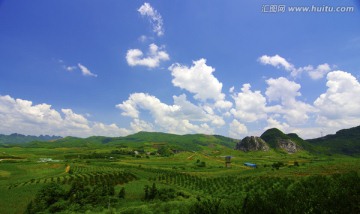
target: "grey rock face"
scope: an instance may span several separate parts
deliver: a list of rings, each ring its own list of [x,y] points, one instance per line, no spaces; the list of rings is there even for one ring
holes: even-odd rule
[[[289,139],[278,139],[277,145],[279,148],[284,150],[289,153],[296,153],[300,148],[297,144]]]
[[[269,147],[265,141],[259,137],[252,136],[250,137],[246,137],[238,143],[236,145],[235,149],[237,150],[241,150],[246,152],[249,151],[268,151],[269,149]]]

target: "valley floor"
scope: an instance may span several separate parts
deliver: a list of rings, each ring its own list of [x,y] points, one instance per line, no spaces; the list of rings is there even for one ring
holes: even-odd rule
[[[360,159],[355,157],[314,155],[304,152],[290,155],[273,151],[246,153],[229,149],[219,150],[204,150],[200,152],[181,152],[165,157],[149,154],[129,154],[116,148],[56,148],[52,149],[11,147],[13,148],[0,148],[0,201],[1,213],[36,213],[38,209],[45,209],[45,212],[76,213],[195,213],[199,210],[208,210],[204,213],[228,213],[261,211],[261,206],[257,205],[255,210],[254,201],[262,201],[263,205],[277,213],[286,213],[285,209],[296,208],[295,213],[301,213],[305,208],[314,211],[327,207],[332,210],[326,203],[343,201],[349,212],[359,211],[360,192],[359,185]],[[327,197],[327,201],[320,201],[313,207],[304,208],[301,194],[306,194],[316,200]],[[231,167],[225,168],[224,156],[231,156]],[[245,162],[255,163],[257,168],[244,166]],[[270,204],[270,197],[277,200],[278,205]],[[292,208],[281,204],[285,204],[292,199]],[[350,192],[344,191],[351,183]],[[317,190],[324,187],[328,189]]]

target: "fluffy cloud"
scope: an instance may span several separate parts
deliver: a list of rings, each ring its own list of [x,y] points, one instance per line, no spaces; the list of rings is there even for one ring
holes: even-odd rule
[[[65,123],[67,127],[69,127],[73,129],[81,129],[79,130],[87,129],[89,128],[87,119],[83,116],[79,114],[74,113],[71,109],[61,109],[61,110],[65,117],[63,118],[63,122]]]
[[[225,100],[219,100],[215,102],[214,107],[218,109],[230,109],[233,105],[233,103],[229,101]]]
[[[283,77],[281,77],[276,79],[271,78],[267,80],[266,81],[269,87],[267,89],[265,93],[269,100],[270,101],[280,101],[284,104],[286,104],[290,102],[296,98],[296,97],[301,95],[301,94],[298,90],[302,87],[298,84]]]
[[[341,128],[354,126],[360,124],[360,95],[360,84],[358,80],[351,74],[343,71],[334,71],[327,74],[327,85],[328,88],[326,92],[322,94],[315,100],[314,105],[319,111],[317,122],[321,125],[328,127],[332,127]]]
[[[308,72],[309,75],[311,79],[315,80],[323,78],[326,74],[332,70],[330,66],[326,63],[324,64],[319,65],[315,68],[312,66],[311,65],[304,68],[303,69]]]
[[[123,116],[127,116],[138,119],[140,117],[140,113],[138,109],[142,109],[149,110],[154,117],[156,118],[161,115],[164,114],[171,114],[174,112],[178,111],[180,107],[176,105],[172,105],[172,106],[162,103],[159,99],[154,96],[149,95],[144,93],[135,93],[130,95],[129,99],[120,104],[119,103],[116,107],[122,110],[122,114]]]
[[[184,89],[190,92],[195,94],[193,98],[203,101],[210,99],[216,101],[216,107],[223,108],[230,108],[233,104],[224,100],[225,96],[222,92],[222,83],[212,74],[215,70],[213,67],[206,65],[206,59],[201,59],[193,62],[193,66],[189,67],[182,65],[178,64],[174,64],[168,68],[170,69],[173,78],[172,82],[174,86]]]
[[[286,70],[289,71],[293,71],[295,69],[293,65],[290,63],[284,58],[278,55],[272,56],[262,55],[259,59],[260,62],[265,65],[271,65],[278,68],[282,67]]]
[[[88,68],[83,65],[79,63],[78,62],[78,66],[80,70],[82,73],[82,75],[86,76],[90,76],[97,77],[97,75],[92,73]]]
[[[149,132],[154,131],[154,127],[152,123],[149,123],[143,120],[142,120],[135,118],[130,124],[131,127],[134,132],[144,131],[148,131]]]
[[[143,110],[149,112],[154,122],[161,130],[169,132],[182,134],[187,133],[213,133],[213,129],[208,125],[210,124],[216,127],[224,126],[225,122],[221,117],[211,112],[205,110],[205,107],[195,105],[188,101],[185,95],[173,96],[174,101],[174,105],[168,105],[162,102],[157,98],[148,94],[142,93],[135,93],[130,95],[129,99],[118,105],[116,107],[122,110],[122,115],[131,117],[135,119],[140,119],[140,111]]]
[[[266,98],[262,95],[260,91],[251,91],[251,85],[249,84],[244,84],[242,88],[241,87],[241,92],[232,96],[235,102],[235,108],[231,109],[231,111],[230,111],[234,116],[234,117],[238,118],[247,122],[253,122],[260,119],[266,119],[267,116],[266,111]]]
[[[83,137],[95,135],[116,136],[128,135],[129,131],[118,127],[114,124],[108,125],[98,122],[88,121],[84,116],[75,113],[70,109],[62,109],[61,113],[51,108],[51,105],[43,104],[34,105],[31,101],[19,99],[15,99],[9,96],[0,96],[0,120],[5,122],[0,124],[0,132],[9,134],[15,132],[25,134],[38,135],[43,134],[69,136],[69,135]]]
[[[283,122],[281,122],[277,120],[273,117],[269,117],[267,120],[267,126],[263,129],[266,130],[272,128],[276,128],[283,131],[284,132],[288,132],[290,127],[287,123]]]
[[[150,4],[145,2],[138,10],[139,13],[143,16],[147,17],[151,24],[153,28],[153,32],[155,32],[158,36],[162,36],[164,33],[163,24],[163,20],[161,16]]]
[[[271,56],[265,55],[263,55],[257,60],[261,63],[265,65],[271,65],[277,68],[282,68],[291,73],[291,76],[295,77],[300,76],[304,71],[308,74],[311,79],[315,80],[323,78],[326,74],[332,70],[330,66],[327,63],[321,64],[316,67],[310,65],[303,67],[296,68],[294,65],[289,62],[284,58],[278,55]]]
[[[271,78],[266,81],[268,85],[265,93],[269,101],[279,101],[281,105],[281,108],[275,111],[276,113],[283,114],[288,123],[293,125],[304,124],[309,118],[308,113],[315,112],[315,110],[312,106],[301,101],[296,100],[296,97],[301,96],[301,93],[299,92],[301,85],[282,77],[275,79]]]
[[[150,44],[149,47],[149,51],[146,58],[142,55],[144,55],[142,51],[138,49],[131,49],[127,51],[126,58],[128,65],[133,66],[143,66],[151,68],[154,68],[159,66],[161,61],[166,61],[170,59],[168,54],[161,48],[160,48],[155,44]]]
[[[229,136],[233,138],[241,138],[248,133],[247,127],[243,124],[238,121],[238,120],[235,119],[230,123],[229,128]]]

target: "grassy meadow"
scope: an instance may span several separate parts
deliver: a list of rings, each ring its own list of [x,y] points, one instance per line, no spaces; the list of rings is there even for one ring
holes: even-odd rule
[[[229,201],[243,199],[248,191],[252,191],[252,186],[256,187],[260,179],[290,179],[294,181],[300,180],[309,176],[328,176],[347,173],[353,171],[359,175],[360,169],[360,158],[342,155],[315,155],[303,150],[294,154],[288,154],[273,150],[266,152],[242,152],[217,144],[203,145],[199,151],[178,151],[174,154],[162,156],[155,152],[158,148],[156,143],[148,143],[144,144],[136,144],[132,147],[127,146],[111,145],[92,147],[59,147],[55,148],[23,147],[16,147],[0,148],[0,201],[1,213],[24,213],[30,201],[34,200],[39,191],[45,186],[53,183],[60,184],[65,190],[69,190],[73,181],[81,182],[90,187],[109,179],[114,186],[115,196],[123,187],[127,194],[120,200],[110,201],[103,206],[84,207],[66,211],[60,209],[60,213],[78,212],[97,213],[176,213],[191,212],[191,204],[195,206],[199,201],[221,199]],[[169,196],[152,200],[145,200],[144,187],[156,185],[157,190],[174,191],[175,197]],[[224,156],[232,156],[230,168],[225,167]],[[255,163],[259,167],[253,168],[244,166],[245,162]],[[276,168],[276,163],[280,163]],[[170,205],[171,210],[167,210]]]

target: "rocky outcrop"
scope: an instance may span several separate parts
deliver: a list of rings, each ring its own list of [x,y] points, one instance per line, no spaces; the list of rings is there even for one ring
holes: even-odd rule
[[[288,153],[296,153],[300,148],[296,143],[289,139],[277,139],[277,147],[284,150]]]
[[[285,134],[279,130],[275,128],[272,129],[269,129],[262,134],[261,137],[264,140],[269,144],[271,148],[275,149],[279,149],[284,151],[288,153],[295,153],[302,148],[291,138],[291,136],[296,137],[292,135],[289,136]]]
[[[236,145],[235,149],[237,150],[241,150],[246,152],[251,151],[268,151],[269,149],[269,147],[265,141],[259,137],[252,136],[250,137],[246,137],[238,143]]]

